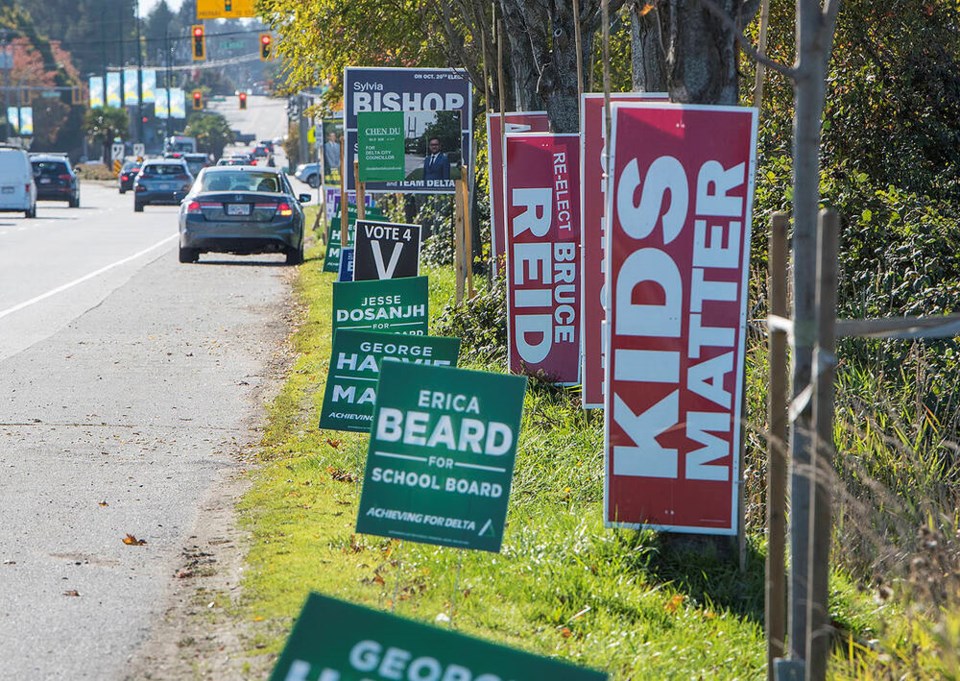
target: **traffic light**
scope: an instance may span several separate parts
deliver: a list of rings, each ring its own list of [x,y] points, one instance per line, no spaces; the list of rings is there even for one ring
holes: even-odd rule
[[[243,110],[247,108],[247,92],[239,92],[239,108]]]
[[[194,61],[206,60],[205,47],[204,25],[192,25],[192,57]]]
[[[203,110],[202,92],[199,90],[194,90],[192,94],[193,102],[193,110]]]
[[[265,33],[260,35],[260,59],[264,61],[269,60],[271,55],[271,48],[272,38],[270,34]]]

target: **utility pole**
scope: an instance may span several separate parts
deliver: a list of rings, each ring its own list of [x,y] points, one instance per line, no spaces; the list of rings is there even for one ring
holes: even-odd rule
[[[141,32],[141,22],[140,15],[139,0],[135,0],[135,12],[137,43],[136,45],[137,61],[137,94],[138,98],[137,105],[137,142],[144,143],[143,113],[143,76],[142,72],[143,66]]]

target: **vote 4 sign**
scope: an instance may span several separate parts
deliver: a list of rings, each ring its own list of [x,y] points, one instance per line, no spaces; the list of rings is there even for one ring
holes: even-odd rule
[[[416,335],[426,335],[428,323],[428,277],[414,277],[394,280],[339,282],[333,283],[333,334],[342,329],[360,329]]]
[[[455,338],[405,335],[342,329],[335,334],[320,421],[320,428],[369,433],[376,396],[376,390],[381,367],[386,360],[435,366],[457,366],[461,339]]]
[[[581,302],[580,283],[579,134],[559,135],[543,133],[525,133],[506,135],[507,256],[508,364],[511,373],[541,372],[556,382],[569,385],[579,383],[580,328],[579,315]]]
[[[419,272],[419,263],[421,226],[359,220],[356,222],[354,281],[388,279],[417,276]]]
[[[381,368],[356,531],[426,543],[496,552],[500,550],[514,464],[526,381],[523,377],[439,367],[385,362]]]
[[[362,680],[468,681],[601,681],[607,678],[605,674],[500,646],[454,632],[403,619],[394,615],[311,593],[308,597],[272,674],[271,681],[358,681]]]
[[[606,213],[611,219],[607,250],[610,300],[605,399],[606,523],[634,527],[643,525],[669,531],[735,535],[738,517],[740,424],[748,271],[757,123],[756,110],[747,108],[648,104],[614,104],[612,134],[613,186]]]

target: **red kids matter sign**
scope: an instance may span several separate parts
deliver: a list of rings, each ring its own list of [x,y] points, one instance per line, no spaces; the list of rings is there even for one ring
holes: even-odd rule
[[[755,109],[735,107],[687,106],[652,104],[615,104],[612,123],[613,185],[605,213],[611,217],[606,249],[609,293],[605,407],[605,518],[606,524],[705,534],[737,534],[740,483],[739,453],[747,289],[757,122]]]
[[[505,195],[506,199],[506,271],[508,314],[508,363],[511,372],[532,374],[540,372],[554,382],[571,385],[579,383],[580,323],[579,317],[581,306],[580,281],[579,134],[525,133],[506,135]]]

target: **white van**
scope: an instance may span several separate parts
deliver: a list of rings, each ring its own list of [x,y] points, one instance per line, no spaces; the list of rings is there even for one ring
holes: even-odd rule
[[[0,145],[0,212],[24,212],[27,218],[36,218],[36,207],[37,193],[32,166],[26,151],[18,147],[7,145]]]

